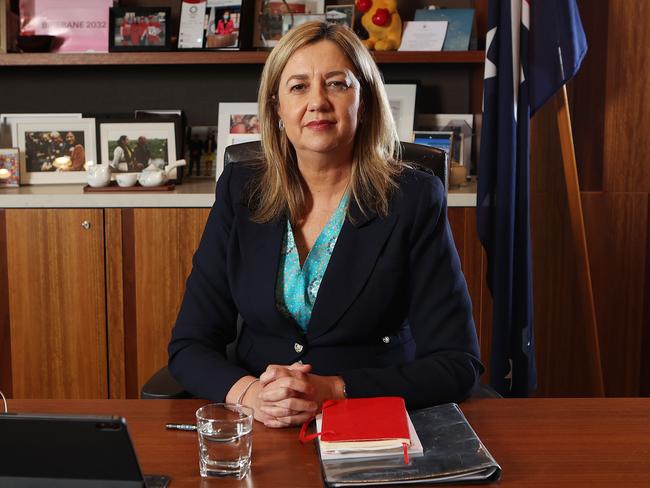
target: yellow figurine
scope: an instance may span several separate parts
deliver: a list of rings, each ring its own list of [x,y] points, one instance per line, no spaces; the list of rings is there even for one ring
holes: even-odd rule
[[[361,20],[363,27],[367,30],[369,37],[364,43],[370,50],[374,49],[378,51],[383,51],[396,50],[400,47],[402,30],[402,22],[397,9],[397,0],[357,0],[356,5],[357,9],[364,13]]]

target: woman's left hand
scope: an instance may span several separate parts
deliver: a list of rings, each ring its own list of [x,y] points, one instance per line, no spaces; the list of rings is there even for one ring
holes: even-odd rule
[[[308,420],[321,408],[323,401],[330,399],[337,399],[344,398],[343,387],[343,380],[337,376],[323,376],[311,374],[311,366],[294,362],[291,366],[269,365],[260,378],[262,388],[259,394],[262,404],[261,409],[264,413],[277,419],[278,426],[299,425]],[[264,423],[272,428],[275,422]]]

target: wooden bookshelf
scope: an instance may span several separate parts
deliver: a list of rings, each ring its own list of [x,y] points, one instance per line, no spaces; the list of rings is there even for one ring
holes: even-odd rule
[[[218,64],[263,64],[269,55],[268,51],[223,51],[177,52],[139,52],[117,53],[25,53],[17,54],[13,53],[0,55],[0,66],[63,66],[86,65],[195,65]],[[414,63],[484,63],[484,51],[405,52],[393,52],[372,52],[375,59],[379,64]]]

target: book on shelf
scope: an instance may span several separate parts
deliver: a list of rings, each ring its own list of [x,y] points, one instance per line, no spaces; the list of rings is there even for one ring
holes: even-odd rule
[[[325,457],[319,448],[324,480],[328,487],[366,486],[405,483],[411,484],[422,483],[434,484],[445,483],[485,483],[498,480],[502,469],[483,444],[466,419],[458,405],[450,403],[410,412],[408,416],[411,420],[423,450],[422,456],[412,456],[407,465],[400,456],[378,458],[364,457],[356,459],[336,459]],[[328,426],[323,423],[323,435]],[[327,412],[325,408],[324,413],[326,420]]]

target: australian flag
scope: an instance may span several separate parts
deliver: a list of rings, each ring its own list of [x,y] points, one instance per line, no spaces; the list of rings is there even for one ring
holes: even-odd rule
[[[490,361],[490,384],[504,396],[526,396],[537,387],[533,329],[532,273],[529,213],[529,124],[531,115],[576,73],[587,50],[586,41],[575,0],[489,0],[484,89],[484,108],[480,155],[477,203],[478,233],[488,257],[487,281],[493,297],[492,351]]]

